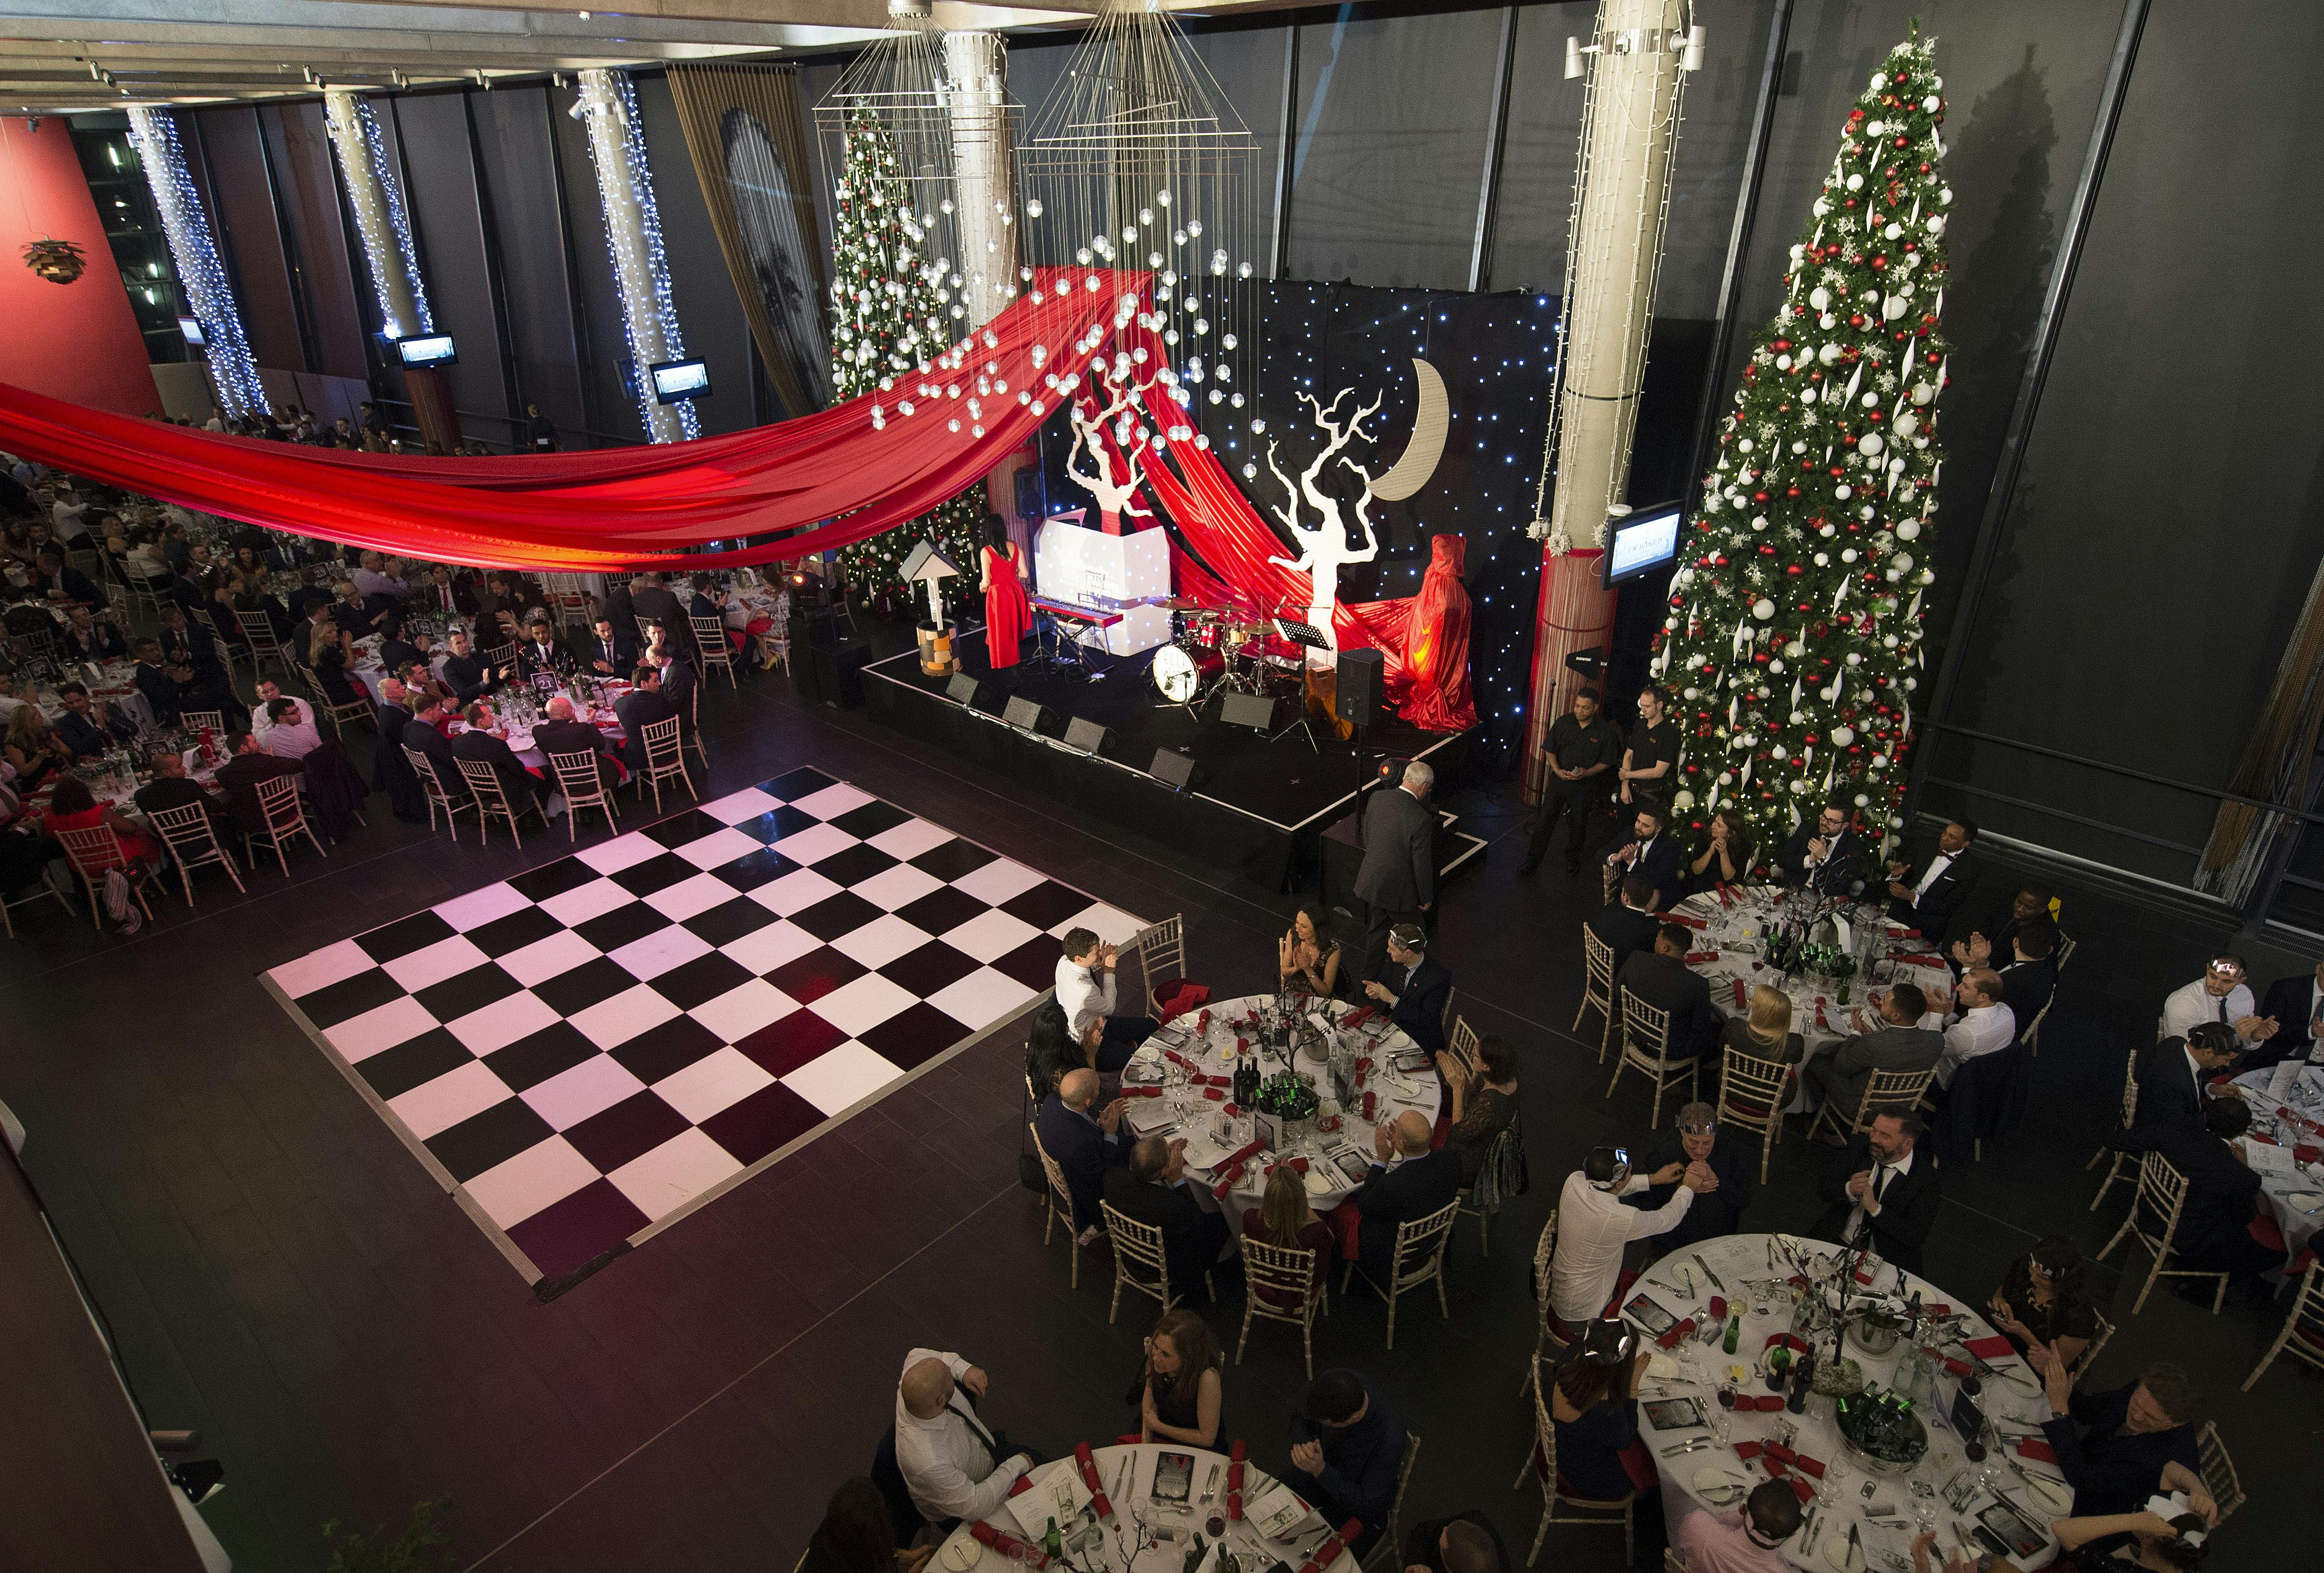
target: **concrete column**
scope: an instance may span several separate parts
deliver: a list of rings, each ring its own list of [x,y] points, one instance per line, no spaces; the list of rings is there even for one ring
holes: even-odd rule
[[[683,341],[669,290],[659,225],[644,154],[642,128],[635,124],[635,101],[622,72],[600,67],[578,73],[578,117],[586,128],[609,244],[620,290],[629,348],[634,362],[641,418],[651,442],[687,440],[699,433],[691,404],[663,405],[655,397],[647,370],[652,363],[685,358]]]
[[[127,110],[133,134],[188,304],[204,329],[204,356],[220,409],[236,418],[264,410],[268,402],[244,335],[238,301],[215,245],[203,204],[188,171],[171,109],[134,104]]]
[[[944,57],[949,89],[955,231],[962,253],[958,264],[965,285],[966,327],[980,327],[1005,308],[1018,288],[1019,250],[1016,243],[1012,129],[1007,109],[1005,43],[999,33],[961,31],[944,35]]]
[[[398,180],[377,140],[377,124],[369,108],[351,89],[330,89],[324,96],[326,123],[364,253],[387,337],[395,339],[434,331]]]

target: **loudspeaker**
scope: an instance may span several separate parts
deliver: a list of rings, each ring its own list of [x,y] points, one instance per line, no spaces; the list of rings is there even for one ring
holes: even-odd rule
[[[1148,773],[1176,791],[1186,791],[1194,784],[1197,766],[1192,757],[1165,749],[1156,752]]]
[[[945,692],[947,699],[973,709],[977,693],[980,685],[977,680],[964,673],[955,672],[947,684]]]
[[[1041,729],[1045,717],[1043,707],[1037,703],[1020,696],[1012,695],[1007,701],[1004,712],[1004,719],[1008,724],[1038,733]]]
[[[1108,728],[1086,718],[1075,717],[1070,720],[1064,740],[1068,747],[1094,757],[1102,752],[1109,737]]]
[[[1341,650],[1337,657],[1334,707],[1336,720],[1360,727],[1368,727],[1379,722],[1384,705],[1385,654],[1375,648]]]
[[[1019,519],[1029,521],[1040,520],[1046,513],[1046,476],[1039,465],[1028,465],[1015,472],[1013,476],[1015,511]]]
[[[1262,731],[1271,731],[1275,722],[1277,702],[1273,696],[1227,691],[1221,694],[1220,721],[1227,724],[1249,727]]]

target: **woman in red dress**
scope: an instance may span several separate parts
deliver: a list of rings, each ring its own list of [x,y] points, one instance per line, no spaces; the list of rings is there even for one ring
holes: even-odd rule
[[[1406,630],[1405,653],[1413,681],[1398,714],[1405,720],[1429,731],[1462,731],[1477,723],[1469,676],[1471,603],[1461,578],[1464,552],[1463,537],[1439,533],[1432,538],[1432,560],[1413,606]]]
[[[1009,538],[1005,521],[998,512],[988,512],[985,520],[986,545],[980,552],[982,566],[980,587],[985,597],[988,660],[993,669],[1014,666],[1019,660],[1020,644],[1031,623],[1031,603],[1021,577],[1022,553]]]

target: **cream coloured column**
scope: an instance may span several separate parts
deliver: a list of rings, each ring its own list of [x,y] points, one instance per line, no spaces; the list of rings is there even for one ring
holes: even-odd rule
[[[958,266],[964,282],[965,327],[979,327],[999,314],[1018,291],[1019,249],[1016,244],[1012,132],[1008,108],[1005,43],[999,33],[961,31],[944,35],[944,53],[949,93],[955,232],[962,253]]]
[[[651,442],[687,440],[699,434],[698,421],[692,403],[663,404],[656,398],[648,370],[654,363],[685,358],[683,340],[672,296],[635,96],[624,72],[597,67],[578,72],[579,97],[574,113],[586,129],[634,371],[641,419]]]

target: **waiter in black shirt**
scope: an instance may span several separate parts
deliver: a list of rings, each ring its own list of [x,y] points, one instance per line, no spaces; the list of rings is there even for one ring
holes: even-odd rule
[[[1595,688],[1584,687],[1576,694],[1571,713],[1558,719],[1551,727],[1543,750],[1551,774],[1543,786],[1542,798],[1520,873],[1530,876],[1541,863],[1561,813],[1572,812],[1566,852],[1567,873],[1578,874],[1582,841],[1592,809],[1603,801],[1606,774],[1612,768],[1619,747],[1614,729],[1600,716],[1600,695]]]
[[[1631,732],[1621,761],[1619,799],[1626,805],[1646,800],[1667,805],[1673,791],[1671,778],[1680,750],[1676,725],[1666,719],[1667,697],[1660,687],[1651,684],[1643,690],[1637,701],[1639,718]]]
[[[542,415],[537,403],[529,402],[526,407],[528,419],[527,433],[530,448],[536,452],[558,452],[557,428],[554,422]]]

